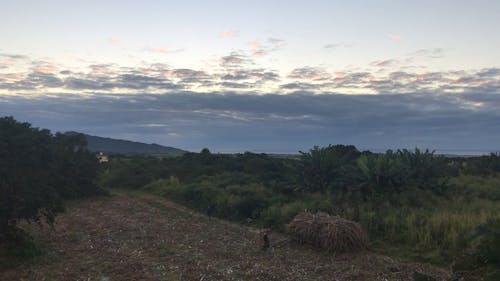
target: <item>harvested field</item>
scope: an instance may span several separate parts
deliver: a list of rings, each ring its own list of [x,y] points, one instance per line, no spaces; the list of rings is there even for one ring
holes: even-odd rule
[[[134,280],[410,280],[414,271],[422,272],[441,280],[449,279],[449,271],[432,266],[413,263],[402,263],[390,258],[367,252],[335,255],[317,250],[309,246],[292,243],[282,243],[273,248],[273,243],[286,240],[286,236],[274,233],[269,234],[271,248],[263,252],[256,243],[258,230],[221,220],[207,217],[159,197],[135,194],[116,194],[110,197],[73,202],[65,213],[58,217],[54,229],[32,225],[24,225],[45,248],[47,253],[33,261],[0,272],[0,280]]]

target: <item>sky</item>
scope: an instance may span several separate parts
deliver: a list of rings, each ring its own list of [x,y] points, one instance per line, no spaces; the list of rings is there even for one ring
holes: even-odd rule
[[[447,153],[473,154],[500,151],[500,1],[422,0],[335,1],[331,0],[176,1],[124,1],[0,0],[0,116],[9,116],[54,131],[79,131],[89,134],[162,144],[197,151],[205,147],[218,152],[262,152],[293,153],[310,148],[314,145],[353,144],[362,149],[378,150],[420,147]]]

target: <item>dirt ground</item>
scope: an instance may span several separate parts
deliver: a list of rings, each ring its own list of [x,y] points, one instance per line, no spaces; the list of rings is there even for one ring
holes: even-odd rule
[[[304,245],[297,245],[282,234],[272,233],[270,237],[271,248],[263,252],[258,246],[258,229],[208,217],[156,196],[141,194],[114,194],[108,197],[72,202],[65,213],[58,216],[54,228],[31,225],[23,226],[45,247],[45,254],[31,262],[0,272],[0,281],[19,280],[83,280],[87,281],[156,280],[360,280],[412,280],[412,274],[416,271],[432,276],[438,280],[450,280],[449,272],[443,269],[423,264],[400,262],[391,258],[368,252],[362,253],[337,255],[320,251]]]

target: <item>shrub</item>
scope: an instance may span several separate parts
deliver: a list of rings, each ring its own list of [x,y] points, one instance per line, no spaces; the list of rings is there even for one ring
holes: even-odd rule
[[[359,176],[356,164],[356,160],[361,153],[352,145],[330,145],[326,147],[321,147],[316,146],[307,153],[301,152],[301,164],[299,168],[304,191],[311,192],[321,191],[322,192],[340,189],[344,189],[348,186],[354,183]]]
[[[175,201],[184,201],[184,186],[180,183],[179,179],[173,176],[168,177],[170,178],[165,179],[161,179],[154,181],[150,182],[150,183],[143,186],[142,189],[146,191],[151,192],[158,195],[167,197]]]
[[[17,221],[21,220],[52,223],[56,214],[62,210],[62,203],[61,198],[72,198],[97,194],[101,191],[95,184],[98,163],[96,158],[85,149],[86,144],[85,139],[82,135],[75,134],[71,135],[60,134],[52,135],[49,130],[33,128],[29,123],[19,123],[11,117],[0,118],[0,239],[14,240],[18,233],[15,228]]]
[[[287,224],[298,214],[307,210],[308,206],[307,202],[299,201],[289,202],[291,203],[280,204],[282,203],[275,204],[264,210],[261,215],[263,226],[275,229],[284,230],[286,224]]]
[[[485,281],[496,281],[500,280],[500,270],[496,270],[489,272],[484,275],[482,280]]]
[[[488,219],[485,223],[478,226],[475,237],[476,243],[476,253],[479,258],[483,264],[490,265],[500,265],[500,217]]]

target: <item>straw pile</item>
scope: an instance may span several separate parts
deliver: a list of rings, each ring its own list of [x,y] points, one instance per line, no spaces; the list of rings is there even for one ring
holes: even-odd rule
[[[358,223],[335,216],[330,216],[329,214],[322,212],[315,214],[304,212],[297,215],[288,225],[288,229],[298,242],[303,243],[311,244],[317,247],[333,252],[352,252],[367,249],[368,241],[367,236]]]

